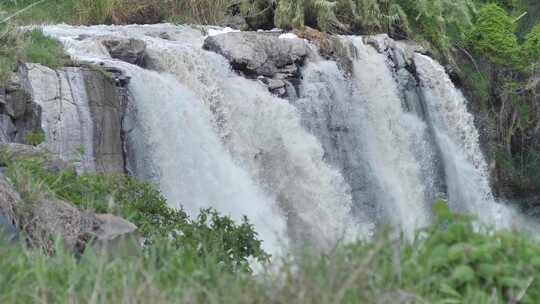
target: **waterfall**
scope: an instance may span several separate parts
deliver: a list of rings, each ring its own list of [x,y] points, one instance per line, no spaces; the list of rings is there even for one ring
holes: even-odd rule
[[[303,114],[304,126],[319,137],[325,148],[328,161],[340,167],[351,187],[355,207],[379,223],[389,219],[397,226],[402,227],[410,236],[416,228],[427,225],[430,216],[429,203],[430,195],[433,170],[425,174],[424,169],[432,164],[434,154],[426,138],[429,137],[427,126],[415,112],[408,112],[404,109],[402,97],[397,83],[384,55],[371,46],[363,44],[362,37],[343,37],[344,43],[349,44],[354,48],[352,74],[348,80],[338,68],[335,62],[318,60],[309,63],[303,72],[304,77],[301,87],[300,99],[294,102]]]
[[[486,222],[505,226],[503,215],[505,208],[496,203],[490,188],[487,165],[479,144],[479,135],[474,123],[474,118],[467,110],[465,98],[461,92],[457,90],[441,65],[425,55],[415,54],[414,61],[420,81],[424,101],[427,109],[428,119],[433,129],[436,140],[440,148],[445,169],[449,203],[451,207],[458,211],[465,212],[477,215]]]
[[[431,219],[431,205],[436,198],[445,197],[454,209],[471,212],[489,221],[503,216],[491,193],[486,166],[478,142],[478,135],[462,95],[451,83],[443,68],[430,58],[413,52],[406,59],[401,46],[387,38],[379,39],[385,43],[382,48],[366,43],[366,37],[339,37],[349,50],[350,68],[347,72],[335,61],[325,60],[314,51],[303,67],[297,96],[288,100],[276,97],[258,80],[246,78],[233,71],[228,61],[220,55],[201,49],[206,35],[195,27],[162,24],[149,26],[110,26],[76,27],[61,25],[44,27],[45,33],[60,40],[74,59],[120,70],[131,78],[128,88],[133,109],[126,124],[131,169],[136,176],[157,184],[173,208],[184,208],[194,216],[202,208],[214,208],[238,221],[246,214],[264,241],[265,247],[274,252],[279,245],[304,241],[323,249],[332,246],[337,241],[369,236],[376,225],[392,224],[412,236],[416,228],[427,225]],[[112,38],[138,38],[146,43],[145,68],[111,58],[101,41]],[[414,65],[417,76],[407,70]]]

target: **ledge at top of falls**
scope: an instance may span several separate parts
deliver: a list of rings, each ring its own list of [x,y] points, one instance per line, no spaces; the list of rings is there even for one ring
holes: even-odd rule
[[[106,39],[102,42],[107,49],[112,58],[118,59],[126,62],[140,66],[144,66],[144,59],[146,47],[146,43],[142,40],[130,38],[129,39],[125,38],[123,39],[115,37],[116,38]]]
[[[297,69],[296,64],[303,62],[308,53],[308,47],[306,42],[302,39],[283,39],[274,33],[240,32],[231,32],[206,38],[203,48],[220,54],[230,61],[233,68],[242,72],[248,75],[259,75],[271,77],[285,69],[288,71],[292,67],[295,73]]]

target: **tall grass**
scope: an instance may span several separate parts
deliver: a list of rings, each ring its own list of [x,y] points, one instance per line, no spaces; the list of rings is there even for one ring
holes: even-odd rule
[[[391,238],[384,233],[379,240],[368,243],[343,244],[324,254],[309,252],[292,257],[275,258],[273,267],[263,267],[255,274],[242,270],[232,270],[219,263],[213,254],[200,255],[193,250],[178,248],[163,240],[145,248],[142,253],[122,258],[111,258],[92,250],[87,251],[78,259],[58,247],[56,255],[49,257],[22,247],[0,245],[0,303],[7,303],[217,303],[325,303],[379,303],[383,304],[404,303],[538,303],[540,299],[540,246],[521,235],[508,231],[477,231],[468,217],[451,213],[441,204],[437,204],[438,223],[421,231],[413,241]]]
[[[228,9],[234,4],[242,2],[237,0],[175,0],[173,6],[173,14],[169,16],[172,20],[190,23],[214,25],[220,24],[225,18]]]
[[[228,9],[240,1],[232,0],[47,0],[21,14],[14,20],[21,24],[50,23],[57,23],[64,22],[74,24],[103,24],[155,23],[165,21],[172,21],[185,23],[208,24],[219,25],[225,18]],[[36,2],[38,0],[8,0],[0,5],[0,9],[11,13],[26,7]]]

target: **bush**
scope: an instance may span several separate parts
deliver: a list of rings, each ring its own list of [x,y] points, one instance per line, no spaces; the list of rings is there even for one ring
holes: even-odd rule
[[[15,70],[20,62],[29,62],[38,63],[53,68],[57,68],[69,63],[69,61],[60,42],[44,35],[40,29],[35,29],[28,32],[21,31],[17,29],[12,25],[4,25],[0,27],[0,84],[4,83]]]
[[[212,256],[232,269],[239,267],[247,267],[248,258],[254,258],[262,261],[268,258],[267,254],[261,249],[261,243],[253,227],[246,218],[242,223],[237,224],[227,217],[219,215],[215,210],[202,210],[199,216],[191,220],[184,211],[169,208],[165,199],[152,185],[139,181],[134,178],[121,175],[110,175],[90,173],[86,173],[79,175],[73,170],[66,170],[59,172],[53,172],[43,169],[42,164],[43,160],[34,159],[32,160],[16,160],[8,165],[7,174],[24,197],[29,199],[41,195],[50,195],[72,203],[77,206],[84,209],[91,209],[99,213],[111,213],[121,216],[134,223],[145,238],[148,245],[158,242],[163,239],[184,250],[191,251],[202,256]],[[36,185],[40,187],[30,187],[34,193],[26,193],[29,185]]]
[[[53,68],[57,68],[65,64],[67,60],[63,47],[60,42],[44,35],[41,29],[36,29],[23,34],[25,42],[23,51],[24,61],[41,64]]]
[[[10,24],[4,23],[0,23],[0,85],[6,81],[17,66],[17,55],[21,44],[21,40],[19,35],[14,34],[14,28]],[[4,16],[0,9],[0,20]]]
[[[523,47],[524,56],[526,56],[528,62],[533,63],[540,62],[540,23],[533,28],[531,32],[527,34]]]
[[[487,60],[493,64],[512,67],[518,65],[519,61],[519,47],[515,33],[515,24],[510,16],[502,8],[495,4],[487,4],[480,9],[478,16],[473,28],[468,37],[469,45],[480,55],[484,56]]]
[[[37,131],[39,132],[30,132],[25,135],[25,140],[26,144],[34,146],[38,146],[39,145],[45,141],[45,135],[43,132]]]

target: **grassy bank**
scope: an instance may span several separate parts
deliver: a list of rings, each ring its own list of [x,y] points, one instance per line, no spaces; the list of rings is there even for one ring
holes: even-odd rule
[[[231,6],[240,2],[231,0],[98,0],[47,0],[43,1],[33,0],[7,0],[0,4],[0,8],[10,15],[25,10],[12,20],[19,24],[54,23],[87,24],[125,24],[138,23],[142,24],[169,21],[185,23],[208,24],[219,24],[224,20]]]
[[[18,246],[0,246],[0,302],[5,303],[191,303],[483,303],[538,303],[540,297],[540,246],[517,234],[507,231],[484,233],[474,232],[469,220],[440,208],[438,224],[419,232],[416,241],[390,241],[386,235],[376,242],[341,245],[325,255],[311,253],[290,258],[274,259],[275,267],[252,274],[247,268],[228,268],[213,254],[202,255],[164,240],[149,245],[141,253],[128,257],[109,259],[89,249],[79,259],[59,249],[54,256],[47,256],[35,251]]]
[[[342,244],[325,253],[307,250],[292,256],[272,258],[273,265],[267,264],[269,256],[261,248],[261,243],[249,222],[237,224],[213,211],[203,211],[199,217],[192,219],[181,210],[170,209],[162,195],[150,185],[128,177],[90,173],[78,175],[71,169],[52,171],[43,169],[47,154],[22,159],[17,155],[2,152],[0,162],[7,167],[6,174],[22,196],[26,206],[37,203],[44,197],[57,198],[67,201],[82,209],[118,214],[136,224],[146,241],[142,250],[115,256],[90,246],[77,258],[56,242],[53,250],[27,247],[24,243],[16,245],[0,244],[0,303],[114,303],[395,303],[399,299],[410,300],[402,303],[538,303],[540,299],[540,245],[517,232],[473,228],[474,218],[450,212],[443,201],[434,205],[436,219],[433,225],[418,231],[414,240],[399,239],[383,232],[370,242]],[[260,270],[253,274],[251,267],[253,261],[258,261]]]
[[[28,62],[39,63],[52,68],[56,68],[70,64],[70,60],[64,52],[63,47],[59,42],[44,35],[41,30],[37,29],[25,32],[18,30],[12,24],[8,25],[0,26],[0,85],[2,85],[17,68],[18,64],[22,62]]]

